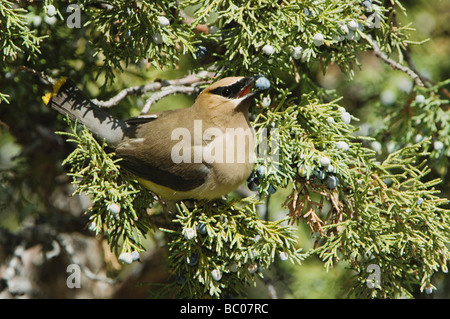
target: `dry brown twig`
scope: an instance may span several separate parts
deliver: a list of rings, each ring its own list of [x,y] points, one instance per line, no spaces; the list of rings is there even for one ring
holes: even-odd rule
[[[325,185],[315,185],[313,181],[297,180],[296,184],[299,185],[299,189],[294,189],[284,202],[283,206],[289,209],[289,214],[292,223],[297,222],[302,218],[306,220],[306,222],[312,231],[318,233],[323,237],[328,235],[323,226],[327,224],[327,221],[331,219],[331,223],[337,223],[342,220],[343,204],[339,199],[339,194],[336,189],[332,190],[328,189]],[[321,218],[320,215],[324,206],[324,200],[325,198],[329,200],[332,206],[329,212],[325,218]],[[313,201],[311,197],[311,192],[315,193],[320,195],[320,202]]]

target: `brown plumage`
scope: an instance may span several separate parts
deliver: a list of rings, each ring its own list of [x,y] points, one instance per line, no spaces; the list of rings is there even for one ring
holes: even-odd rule
[[[173,200],[188,199],[212,199],[220,197],[234,190],[250,175],[253,165],[253,156],[255,144],[254,135],[248,116],[249,98],[256,92],[250,92],[257,77],[231,77],[217,81],[202,92],[191,107],[145,115],[130,119],[124,122],[114,119],[83,96],[72,83],[67,81],[50,99],[49,105],[61,112],[79,120],[99,138],[103,138],[121,159],[119,165],[136,175],[142,184],[165,199]]]

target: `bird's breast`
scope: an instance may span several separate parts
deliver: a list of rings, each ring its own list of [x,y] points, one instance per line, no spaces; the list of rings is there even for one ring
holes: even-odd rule
[[[202,144],[203,162],[210,164],[228,164],[233,166],[237,164],[254,163],[254,153],[255,143],[254,132],[252,128],[226,128],[226,129],[211,131],[205,130]]]
[[[248,178],[252,170],[255,158],[255,143],[254,132],[252,128],[245,129],[240,128],[226,130],[221,134],[211,139],[211,142],[203,146],[203,160],[211,166],[210,176],[209,176],[205,190],[212,194],[226,194],[237,188],[240,184]]]

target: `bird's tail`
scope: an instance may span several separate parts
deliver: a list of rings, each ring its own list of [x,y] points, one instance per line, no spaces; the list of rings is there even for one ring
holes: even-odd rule
[[[123,121],[117,120],[110,115],[95,104],[80,91],[73,82],[66,78],[62,78],[55,83],[53,93],[46,94],[43,98],[44,102],[52,108],[64,115],[68,115],[72,120],[76,120],[86,126],[98,139],[103,140],[110,146],[115,147],[123,138],[128,125]]]

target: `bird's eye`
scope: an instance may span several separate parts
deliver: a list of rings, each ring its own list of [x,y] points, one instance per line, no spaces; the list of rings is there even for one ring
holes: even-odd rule
[[[214,94],[219,95],[226,98],[231,98],[233,95],[234,91],[232,87],[218,87],[218,88],[211,90],[210,93]]]
[[[222,91],[222,96],[227,97],[229,97],[231,94],[231,90],[228,88],[224,88]]]

